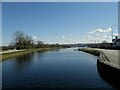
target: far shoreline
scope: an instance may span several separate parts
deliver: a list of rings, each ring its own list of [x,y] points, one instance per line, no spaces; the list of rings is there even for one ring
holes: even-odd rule
[[[2,57],[0,58],[0,61],[3,61],[5,60],[13,57],[21,56],[21,55],[28,54],[28,53],[36,52],[36,51],[48,51],[48,50],[53,50],[57,48],[37,48],[37,49],[25,49],[20,51],[16,51],[16,52],[8,52],[8,53],[2,53],[2,54],[0,54],[0,57]],[[58,49],[58,48],[57,49]]]

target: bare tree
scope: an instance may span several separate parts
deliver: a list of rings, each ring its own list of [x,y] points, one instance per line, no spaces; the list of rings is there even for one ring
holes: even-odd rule
[[[16,48],[17,49],[24,49],[25,34],[23,32],[19,31],[18,31],[13,34],[13,35]]]
[[[26,49],[35,48],[39,48],[44,46],[44,43],[42,41],[38,41],[38,42],[36,45],[35,42],[32,37],[28,35],[23,33],[24,32],[18,31],[13,34],[14,40],[13,42],[15,42],[16,49]]]

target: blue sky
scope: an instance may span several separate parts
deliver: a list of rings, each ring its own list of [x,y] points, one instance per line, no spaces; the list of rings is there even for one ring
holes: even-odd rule
[[[2,14],[0,14],[0,21],[1,19],[0,24],[0,47],[2,44]],[[2,12],[2,3],[0,3],[0,12]]]
[[[70,2],[64,3],[66,2],[60,3],[41,3],[43,2],[35,3],[28,3],[22,2],[20,3],[3,3],[2,6],[2,12],[3,18],[2,22],[3,26],[2,29],[3,41],[3,45],[8,45],[12,40],[12,34],[16,31],[21,31],[31,36],[34,38],[44,41],[46,43],[83,43],[92,42],[106,40],[110,41],[111,37],[110,36],[110,32],[105,32],[89,33],[96,30],[100,30],[100,29],[104,31],[110,29],[111,25],[116,25],[116,27],[114,27],[114,33],[117,33],[118,21],[118,9],[117,2],[108,3],[102,2],[104,3],[85,3],[81,2],[77,3],[68,3]]]

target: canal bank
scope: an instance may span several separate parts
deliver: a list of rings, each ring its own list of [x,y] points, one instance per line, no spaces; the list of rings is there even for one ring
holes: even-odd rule
[[[53,48],[39,48],[37,49],[28,49],[16,51],[7,52],[5,53],[1,53],[0,57],[1,56],[3,58],[0,58],[0,61],[8,59],[14,57],[19,56],[30,53],[38,51],[42,51],[53,50]]]
[[[92,55],[99,56],[100,54],[100,50],[96,50],[89,48],[79,48],[78,51],[81,51],[92,54]]]
[[[103,77],[104,76],[107,76],[111,78],[111,79],[120,80],[120,76],[119,78],[120,74],[119,59],[119,51],[115,50],[111,50],[99,49],[86,48],[82,48],[77,50],[82,51],[93,54],[94,55],[98,56],[97,62],[97,66],[100,72],[102,72]]]

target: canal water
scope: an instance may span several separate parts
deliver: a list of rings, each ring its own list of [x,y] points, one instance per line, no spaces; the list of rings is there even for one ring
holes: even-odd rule
[[[40,52],[31,53],[26,55],[21,56],[12,58],[7,60],[3,61],[2,66],[2,82],[3,88],[113,88],[113,86],[102,78],[100,76],[97,69],[97,57],[90,54],[79,51],[74,51],[73,47],[68,49],[63,49],[50,51]]]

